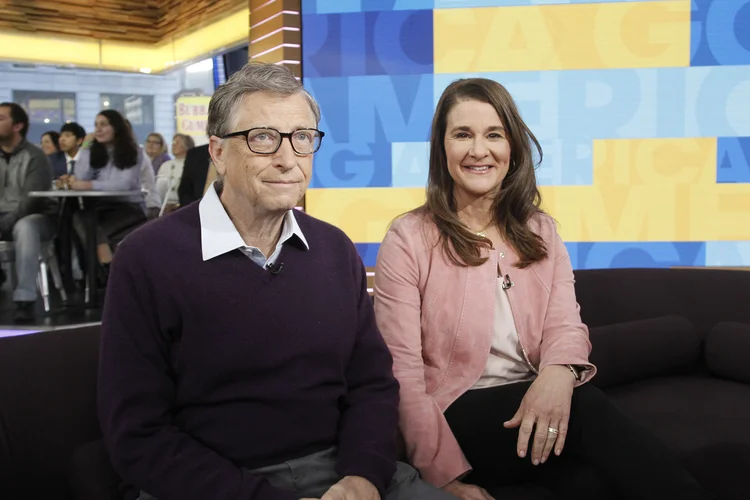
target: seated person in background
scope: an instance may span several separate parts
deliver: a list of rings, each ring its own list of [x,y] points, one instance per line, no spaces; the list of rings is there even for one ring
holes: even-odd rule
[[[164,162],[159,170],[156,181],[156,189],[162,200],[166,200],[167,210],[170,211],[179,204],[178,189],[182,177],[186,154],[195,146],[193,138],[184,134],[176,134],[173,139],[172,146],[172,152],[174,159]]]
[[[47,198],[34,198],[27,196],[30,191],[46,191],[52,188],[52,177],[50,165],[43,151],[25,140],[29,125],[28,116],[22,107],[14,103],[1,103],[0,108],[0,172],[4,179],[0,199],[0,239],[14,242],[17,285],[13,293],[13,300],[16,306],[16,321],[33,321],[34,306],[37,296],[37,278],[42,242],[49,241],[55,236],[56,228],[54,217],[57,209],[57,201]],[[0,281],[5,281],[4,273],[0,272]]]
[[[102,110],[95,120],[95,138],[90,148],[81,150],[79,158],[75,165],[74,175],[61,178],[71,190],[125,191],[139,191],[141,187],[141,172],[145,162],[148,166],[148,158],[137,145],[122,115],[115,110]],[[97,221],[97,258],[102,265],[106,266],[112,261],[112,252],[109,243],[109,238],[116,233],[146,219],[143,195],[139,193],[131,196],[124,197],[86,198],[85,203],[95,205]],[[83,211],[74,214],[74,225],[81,240],[86,241],[85,217],[90,217],[93,212]]]
[[[57,178],[66,173],[65,156],[64,152],[61,149],[59,139],[61,135],[54,131],[47,131],[41,137],[41,148],[45,155],[47,156],[51,166],[53,178]]]
[[[41,148],[45,155],[50,156],[60,152],[59,141],[59,134],[55,131],[48,131],[43,133],[40,139]]]
[[[121,477],[143,491],[140,500],[297,500],[301,498],[375,500],[449,500],[453,497],[420,481],[413,467],[396,463],[398,385],[391,373],[392,359],[376,326],[364,268],[352,242],[340,230],[293,209],[310,182],[313,157],[324,135],[316,129],[320,119],[319,107],[286,67],[251,62],[216,90],[210,102],[208,122],[211,155],[220,176],[199,204],[192,204],[135,231],[120,246],[112,268],[102,327],[99,390],[100,421],[110,458]]]
[[[156,187],[156,175],[154,174],[154,170],[148,157],[146,157],[145,160],[140,163],[141,167],[141,189],[145,197],[145,202],[146,212],[148,220],[151,220],[158,217],[162,204],[162,199]]]
[[[139,147],[139,154],[146,156],[145,160],[139,162],[141,170],[141,189],[144,194],[147,219],[151,220],[158,217],[162,202],[162,198],[160,197],[156,188],[156,175],[149,156],[144,154],[144,149]],[[132,135],[133,141],[137,144],[138,142],[130,121],[125,119],[126,126]]]
[[[401,384],[400,426],[411,462],[428,481],[462,499],[492,498],[484,490],[522,482],[538,482],[554,492],[557,499],[610,498],[641,500],[672,498],[684,500],[711,498],[661,442],[618,410],[599,389],[587,383],[596,371],[588,361],[591,345],[576,302],[571,261],[552,219],[542,211],[535,177],[532,145],[541,159],[541,147],[521,117],[509,92],[495,81],[480,78],[459,80],[448,86],[439,100],[432,125],[427,203],[392,223],[380,249],[374,283],[376,320],[394,358],[394,373]],[[576,481],[583,466],[604,488],[598,491],[591,481]]]
[[[78,123],[72,122],[63,125],[61,129],[59,141],[60,148],[64,155],[64,163],[62,173],[56,175],[56,177],[67,174],[73,174],[76,162],[78,161],[83,142],[86,135],[85,130]]]
[[[202,198],[204,193],[211,161],[208,144],[192,148],[186,154],[182,177],[179,186],[178,190],[179,206],[184,207]]]
[[[153,132],[147,136],[145,143],[145,150],[150,160],[153,170],[155,176],[161,165],[170,159],[168,152],[168,147],[164,138],[161,134]]]

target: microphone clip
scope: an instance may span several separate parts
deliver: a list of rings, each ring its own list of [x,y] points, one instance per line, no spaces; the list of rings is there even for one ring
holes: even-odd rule
[[[509,275],[507,274],[506,274],[500,287],[504,290],[511,288],[514,284],[510,279]]]
[[[278,275],[282,271],[284,264],[283,262],[276,265],[274,265],[270,263],[266,264],[266,268],[274,275]]]

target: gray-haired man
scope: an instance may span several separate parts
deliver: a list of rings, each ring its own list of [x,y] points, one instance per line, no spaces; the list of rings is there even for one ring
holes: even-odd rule
[[[122,243],[112,266],[103,323],[100,369],[100,410],[103,433],[114,465],[124,478],[143,491],[140,499],[179,500],[293,500],[304,498],[331,500],[449,499],[454,497],[419,480],[416,470],[396,461],[396,436],[399,386],[391,372],[392,360],[376,326],[364,269],[353,244],[340,230],[293,209],[309,186],[313,156],[323,140],[318,105],[287,69],[275,65],[249,64],[215,92],[210,105],[208,123],[211,156],[220,180],[210,188],[202,200],[141,228]]]

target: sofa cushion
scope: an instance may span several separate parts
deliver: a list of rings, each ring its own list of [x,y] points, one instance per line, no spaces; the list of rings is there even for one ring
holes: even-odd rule
[[[706,343],[704,353],[706,365],[713,374],[719,377],[750,384],[750,324],[730,322],[725,322],[715,325],[706,338]]]
[[[696,366],[700,359],[701,349],[701,341],[697,330],[688,319],[678,316],[665,316],[657,318],[627,322],[591,328],[590,337],[593,346],[590,361],[598,367],[598,372],[591,382],[599,387],[605,388],[646,379],[651,377],[683,373]]]
[[[750,418],[750,385],[709,377],[688,375],[656,378],[613,388],[606,391],[613,401],[637,422],[645,426],[680,456],[687,469],[705,486],[726,500],[747,500],[746,476],[750,466]]]
[[[135,500],[139,495],[139,491],[133,488],[129,488],[120,478],[112,466],[107,452],[102,440],[97,440],[84,444],[76,449],[71,458],[69,474],[69,485],[73,500]]]
[[[96,414],[96,390],[99,336],[99,326],[43,332],[0,339],[0,498],[62,498],[67,488],[67,471],[72,453],[80,444],[99,438],[101,434]]]

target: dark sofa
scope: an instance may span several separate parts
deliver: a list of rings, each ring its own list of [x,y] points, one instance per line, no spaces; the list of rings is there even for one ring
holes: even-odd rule
[[[750,465],[750,274],[742,271],[646,269],[578,271],[576,286],[584,320],[590,327],[593,347],[592,360],[601,370],[594,380],[623,409],[654,432],[676,451],[698,480],[726,500],[748,499],[748,489],[743,482]],[[95,326],[0,339],[0,498],[12,500],[118,500],[134,496],[133,490],[124,489],[107,459],[96,418],[96,382],[99,328]],[[554,498],[542,488],[517,488],[497,492],[497,500],[537,500]]]

